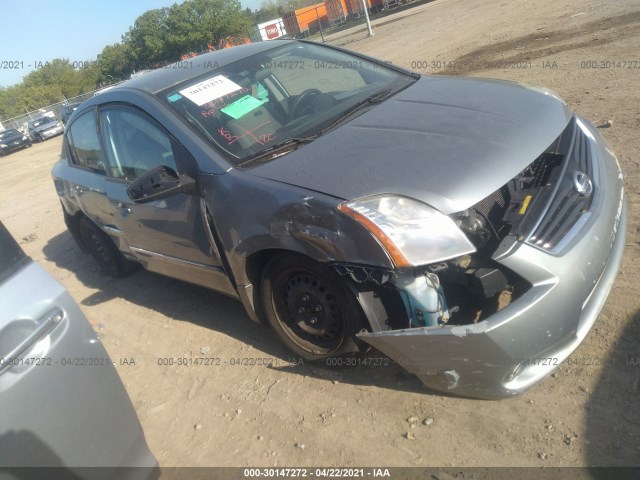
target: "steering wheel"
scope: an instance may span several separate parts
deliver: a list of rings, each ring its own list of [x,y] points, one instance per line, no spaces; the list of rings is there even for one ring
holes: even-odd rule
[[[315,88],[311,88],[303,91],[294,102],[290,109],[289,116],[295,119],[298,108],[308,99],[310,95],[319,95],[323,93]]]

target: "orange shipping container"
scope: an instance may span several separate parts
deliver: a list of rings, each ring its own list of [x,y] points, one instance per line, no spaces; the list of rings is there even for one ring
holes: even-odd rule
[[[319,31],[320,25],[326,26],[327,22],[327,10],[324,3],[320,3],[311,6],[298,9],[292,12],[288,12],[282,16],[287,33],[294,36],[313,34]]]
[[[335,25],[344,22],[346,18],[349,13],[345,0],[325,0],[324,3],[326,8],[328,20],[330,25]]]

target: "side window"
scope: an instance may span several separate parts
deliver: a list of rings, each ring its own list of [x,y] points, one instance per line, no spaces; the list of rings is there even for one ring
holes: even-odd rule
[[[148,117],[144,114],[128,107],[114,107],[101,110],[101,121],[105,145],[110,165],[109,175],[115,178],[125,180],[133,180],[152,168],[162,165],[170,167],[177,171],[172,144],[170,137]]]
[[[67,136],[67,140],[72,163],[81,166],[86,167],[101,173],[105,173],[105,168],[101,153],[101,149],[94,112],[91,111],[84,114],[74,121],[70,127]]]

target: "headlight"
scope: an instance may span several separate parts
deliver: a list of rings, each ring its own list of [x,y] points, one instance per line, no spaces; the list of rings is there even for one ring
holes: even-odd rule
[[[382,195],[343,203],[338,206],[338,210],[352,217],[370,231],[388,253],[397,267],[431,264],[474,252],[475,248],[450,218],[429,206],[407,197],[387,195]]]
[[[5,148],[8,146],[5,144],[0,144],[0,148]]]

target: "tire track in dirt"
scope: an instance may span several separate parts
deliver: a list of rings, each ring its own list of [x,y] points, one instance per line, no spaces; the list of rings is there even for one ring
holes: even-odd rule
[[[561,30],[547,31],[541,31],[517,37],[501,42],[483,46],[461,56],[451,62],[452,66],[435,73],[441,75],[466,74],[488,69],[494,64],[498,69],[500,65],[511,65],[543,58],[562,52],[598,46],[611,43],[623,37],[640,36],[640,11],[632,13],[595,20]],[[536,45],[543,41],[544,45]]]

